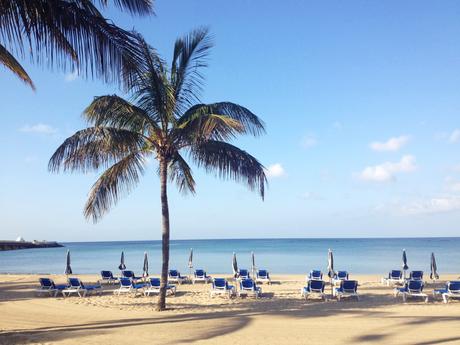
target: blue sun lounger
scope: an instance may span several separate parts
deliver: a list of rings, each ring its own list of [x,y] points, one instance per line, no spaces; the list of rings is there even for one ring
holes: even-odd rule
[[[132,279],[124,277],[123,277],[119,279],[120,285],[119,289],[114,290],[114,294],[121,295],[119,294],[126,293],[134,293],[135,295],[140,292],[140,290],[144,289],[146,285],[145,283],[135,283]]]
[[[194,284],[197,282],[202,282],[207,283],[211,281],[212,280],[211,276],[208,276],[206,272],[202,269],[196,269],[194,273],[194,275],[192,279],[192,283]]]
[[[404,303],[407,299],[409,297],[416,297],[423,298],[427,304],[428,300],[428,295],[423,292],[424,284],[425,283],[421,280],[411,280],[407,282],[403,288],[395,288],[394,293],[395,297],[399,296],[397,295],[402,295]]]
[[[236,294],[235,287],[231,285],[230,286],[225,278],[214,278],[212,281],[210,296],[213,297],[216,295],[225,295],[229,298],[230,298]]]
[[[160,293],[160,288],[161,282],[160,278],[150,278],[148,283],[149,284],[145,286],[144,293],[145,296],[150,296],[151,293],[156,294]],[[176,291],[176,286],[174,285],[170,285],[168,284],[166,288],[166,293],[171,295],[175,295]]]
[[[255,281],[249,278],[250,279],[242,279],[240,282],[240,288],[238,294],[241,298],[242,295],[248,296],[246,295],[252,294],[257,299],[262,292],[262,290],[259,286],[258,288]]]
[[[323,273],[319,270],[312,270],[307,277],[307,281],[314,280],[322,281]]]
[[[348,280],[348,272],[346,271],[338,271],[334,273],[334,278],[332,278],[332,284],[336,285],[341,283],[344,280]]]
[[[391,270],[393,271],[389,272],[388,277],[386,277],[382,278],[382,283],[387,285],[388,286],[396,284],[404,284],[403,273],[401,270]]]
[[[250,274],[248,270],[246,269],[240,269],[238,273],[238,279],[248,279],[250,278]]]
[[[174,282],[180,284],[181,284],[187,281],[187,277],[181,275],[179,271],[174,269],[170,269],[172,270],[169,270],[168,279],[169,282]]]
[[[301,291],[301,296],[307,299],[311,296],[313,296],[320,297],[323,301],[326,297],[324,292],[325,286],[326,285],[324,281],[320,280],[309,280],[307,286],[302,288]]]
[[[411,271],[410,274],[409,278],[406,280],[412,280],[423,281],[423,275],[424,275],[423,271]]]
[[[69,286],[65,284],[55,284],[53,280],[49,278],[39,278],[40,287],[39,288],[35,290],[36,295],[39,296],[46,293],[50,296],[54,296],[55,297],[63,290]]]
[[[136,277],[134,272],[130,270],[124,270],[122,271],[122,275],[124,278],[128,278],[134,281],[143,279],[141,278],[143,277]]]
[[[336,288],[335,291],[335,295],[339,302],[342,298],[347,297],[353,297],[359,300],[359,296],[357,291],[358,287],[358,282],[355,280],[342,280],[341,283],[340,287]]]
[[[451,298],[460,299],[460,281],[448,281],[445,288],[443,289],[437,289],[433,291],[433,296],[435,297],[441,295],[444,303],[448,303],[449,299]]]
[[[118,278],[113,276],[113,275],[112,271],[102,270],[101,273],[101,278],[99,281],[100,284],[106,283],[107,284],[113,284],[118,283]]]
[[[270,286],[271,282],[271,281],[269,273],[267,270],[261,270],[263,269],[256,271],[256,283],[262,283],[267,282]]]
[[[64,289],[61,292],[64,297],[69,296],[72,294],[76,294],[80,297],[85,297],[89,294],[96,294],[94,293],[102,294],[102,288],[100,284],[96,285],[89,285],[83,284],[83,283],[79,278],[73,277],[69,277],[68,280],[69,286]]]

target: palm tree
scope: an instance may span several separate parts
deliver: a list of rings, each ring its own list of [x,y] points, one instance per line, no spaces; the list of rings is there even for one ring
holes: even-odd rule
[[[119,28],[103,17],[95,5],[96,2],[103,7],[108,6],[109,0],[0,0],[0,64],[5,66],[24,82],[34,89],[33,81],[15,57],[15,53],[21,57],[29,56],[38,63],[43,63],[51,67],[56,66],[65,70],[77,70],[85,76],[94,76],[103,78],[107,82],[114,81],[128,83],[130,72],[136,67],[139,56],[136,49],[134,33]],[[153,12],[152,0],[114,0],[113,3],[122,10],[138,15],[148,14]]]
[[[265,131],[263,122],[249,110],[239,105],[228,102],[205,104],[198,102],[203,80],[201,69],[207,66],[206,61],[212,43],[207,29],[198,29],[175,41],[171,69],[140,36],[138,41],[142,51],[143,64],[134,79],[130,102],[116,95],[97,96],[83,112],[90,127],[77,132],[63,142],[50,159],[49,166],[50,171],[77,171],[86,172],[97,169],[106,168],[91,189],[84,211],[86,217],[98,221],[119,198],[122,194],[130,191],[138,182],[145,169],[148,156],[157,160],[160,181],[162,217],[162,258],[161,285],[157,308],[164,311],[169,261],[169,247],[170,233],[167,188],[168,180],[176,183],[180,191],[195,193],[195,183],[191,168],[186,161],[186,156],[198,166],[225,179],[232,179],[245,184],[252,190],[257,190],[263,199],[266,180],[263,166],[257,159],[229,142],[240,134],[260,135]]]

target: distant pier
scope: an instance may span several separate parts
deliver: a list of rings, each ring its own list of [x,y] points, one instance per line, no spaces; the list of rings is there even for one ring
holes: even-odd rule
[[[25,241],[10,241],[0,240],[0,251],[13,250],[23,249],[42,248],[62,247],[64,246],[54,241],[31,241],[33,242]]]

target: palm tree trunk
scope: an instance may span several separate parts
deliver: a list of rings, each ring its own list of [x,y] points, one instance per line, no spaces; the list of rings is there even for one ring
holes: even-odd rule
[[[169,263],[169,246],[170,236],[169,215],[169,211],[167,195],[167,161],[164,159],[160,159],[160,180],[161,196],[162,218],[162,259],[161,282],[157,308],[158,312],[166,309],[166,289],[168,277]]]

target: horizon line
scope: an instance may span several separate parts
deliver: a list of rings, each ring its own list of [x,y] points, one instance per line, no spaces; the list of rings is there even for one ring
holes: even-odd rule
[[[300,239],[321,240],[337,240],[360,239],[364,240],[371,239],[435,239],[449,239],[460,238],[460,236],[410,236],[406,237],[278,237],[256,238],[197,238],[193,238],[188,239],[184,238],[178,239],[171,239],[170,242],[177,241],[225,241],[248,240],[296,240]],[[55,241],[61,243],[96,243],[119,242],[161,242],[161,239],[144,239],[140,240],[106,240],[84,241]]]

